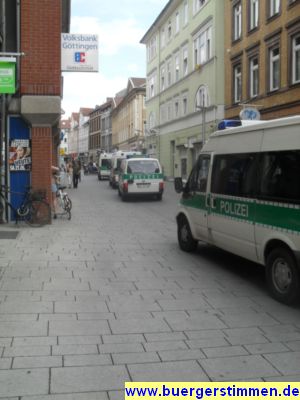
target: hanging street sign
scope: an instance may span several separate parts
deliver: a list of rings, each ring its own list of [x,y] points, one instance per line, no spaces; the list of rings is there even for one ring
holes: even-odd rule
[[[98,72],[98,35],[90,34],[75,34],[61,33],[61,70],[69,72]]]
[[[1,58],[0,56],[0,94],[14,94],[16,91],[16,80],[15,76],[16,64],[16,60],[13,58]]]

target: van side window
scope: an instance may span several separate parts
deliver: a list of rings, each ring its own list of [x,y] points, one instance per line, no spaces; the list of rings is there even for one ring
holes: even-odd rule
[[[210,163],[210,156],[208,155],[200,155],[197,162],[193,169],[189,178],[188,185],[188,191],[206,192],[208,176]]]
[[[274,152],[262,153],[260,165],[261,171],[261,181],[260,185],[259,196],[268,200],[275,200],[285,202],[291,201],[300,203],[300,151],[284,151],[280,152]]]
[[[254,195],[256,190],[257,174],[257,158],[256,154],[248,153],[250,154],[233,154],[219,155],[215,156],[212,177],[212,182],[211,191],[214,193],[240,197],[245,196],[250,197]]]

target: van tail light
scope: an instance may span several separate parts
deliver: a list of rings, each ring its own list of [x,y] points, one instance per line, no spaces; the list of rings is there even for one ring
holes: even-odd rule
[[[164,189],[164,182],[162,181],[163,182],[159,182],[159,190],[161,193]]]
[[[124,182],[123,185],[123,192],[128,192],[128,182]]]

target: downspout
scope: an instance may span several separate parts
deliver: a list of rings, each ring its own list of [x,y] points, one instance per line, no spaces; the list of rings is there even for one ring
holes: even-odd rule
[[[20,45],[21,41],[20,40],[21,34],[21,30],[20,26],[21,22],[20,13],[20,1],[22,0],[17,0],[16,17],[16,29],[17,43],[17,47],[16,49],[17,53],[21,53],[20,49]],[[19,57],[17,57],[17,79],[16,92],[18,92],[20,87],[20,70],[21,70],[20,66],[21,62],[21,58]]]
[[[1,185],[3,182],[3,178],[4,178],[6,174],[5,173],[3,155],[3,142],[5,135],[5,131],[6,123],[5,125],[6,117],[6,95],[2,94],[1,118],[0,139],[0,168],[1,174],[0,181]],[[6,52],[6,15],[5,0],[2,0],[1,9],[2,17],[1,21],[2,41],[2,52]],[[0,216],[0,223],[4,222],[3,221],[3,207]],[[0,185],[0,187],[0,192],[2,189]]]

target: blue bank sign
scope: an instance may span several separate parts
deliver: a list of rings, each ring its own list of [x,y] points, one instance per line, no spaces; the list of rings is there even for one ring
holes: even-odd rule
[[[62,63],[61,67],[62,71],[85,72],[98,72],[98,35],[88,34],[72,34],[62,33],[61,38],[61,59]]]

